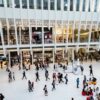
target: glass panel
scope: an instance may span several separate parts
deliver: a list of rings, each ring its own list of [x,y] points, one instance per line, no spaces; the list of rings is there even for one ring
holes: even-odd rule
[[[43,0],[43,9],[47,10],[48,8],[48,0]]]
[[[15,8],[20,8],[20,1],[19,0],[15,0]]]
[[[89,32],[89,30],[87,28],[86,30],[82,29],[80,31],[80,42],[88,42]]]
[[[82,11],[85,11],[85,8],[86,0],[83,0],[83,7]]]
[[[54,10],[54,0],[50,0],[50,10]]]
[[[47,64],[52,63],[53,63],[53,49],[51,48],[46,48],[44,51],[44,58],[47,63]]]
[[[90,0],[89,1],[88,12],[90,12]]]
[[[2,0],[0,0],[0,7],[4,7],[4,1]]]
[[[13,8],[12,7],[12,0],[6,0],[7,2],[7,7]]]
[[[22,0],[22,8],[27,8],[27,0]]]
[[[28,27],[24,27],[21,31],[21,43],[24,44],[29,44],[29,28]]]
[[[52,28],[50,28],[50,31],[46,26],[44,29],[44,43],[47,44],[54,42],[53,41],[53,40],[52,37],[53,39],[52,34]]]
[[[73,11],[73,0],[70,0],[70,11]]]
[[[10,43],[8,44],[12,45],[16,44],[16,40],[15,33],[15,28],[14,27],[10,27],[9,32],[9,41]]]
[[[64,0],[64,11],[67,11],[68,9],[68,0]]]
[[[42,44],[42,29],[43,28],[39,27],[37,29],[34,27],[32,27],[32,44]]]
[[[29,0],[29,7],[30,9],[34,9],[34,0]]]
[[[41,9],[41,0],[37,0],[37,9]]]
[[[79,11],[80,5],[80,0],[77,0],[76,7],[76,11]]]
[[[7,31],[7,27],[4,27],[3,29],[3,33],[4,43],[6,46],[8,43]]]
[[[99,32],[93,29],[91,33],[91,42],[99,42]]]
[[[57,0],[57,10],[61,10],[61,0]]]
[[[94,12],[97,12],[98,2],[98,0],[95,0]]]

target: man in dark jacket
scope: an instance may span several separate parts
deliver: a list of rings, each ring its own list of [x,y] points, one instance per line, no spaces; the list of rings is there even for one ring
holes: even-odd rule
[[[1,92],[0,94],[0,100],[4,100],[5,97],[4,96]]]

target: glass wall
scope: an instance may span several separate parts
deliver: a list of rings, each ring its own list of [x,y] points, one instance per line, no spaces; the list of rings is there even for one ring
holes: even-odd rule
[[[48,10],[48,0],[43,0],[43,8],[44,10]]]
[[[7,4],[7,8],[8,7],[12,8],[12,0],[6,0]]]
[[[52,29],[51,27],[50,30],[46,27],[44,29],[44,43],[47,44],[52,43],[53,42]]]
[[[20,1],[18,0],[14,0],[15,6],[15,8],[20,8]]]
[[[78,42],[78,29],[75,29],[74,32],[74,42]]]
[[[86,0],[83,0],[83,6],[82,11],[85,11],[86,4]]]
[[[32,44],[42,44],[42,28],[41,27],[37,27],[37,29],[34,27],[32,27]]]
[[[64,0],[64,11],[67,11],[68,9],[68,0]]]
[[[26,10],[27,6],[27,0],[22,0],[22,8],[25,8]]]
[[[29,7],[30,9],[34,9],[34,0],[29,0]]]
[[[4,7],[4,1],[2,0],[0,0],[0,7]]]
[[[70,11],[73,11],[73,0],[70,0]]]
[[[9,32],[9,41],[10,43],[8,44],[12,45],[16,44],[16,40],[15,33],[15,28],[14,27],[10,27]]]
[[[99,32],[93,29],[91,33],[91,42],[98,42],[99,40]]]
[[[50,0],[50,10],[54,10],[56,8],[54,7],[55,3],[54,0]]]
[[[90,0],[89,1],[88,11],[89,13],[91,9],[90,8]]]
[[[41,3],[42,0],[36,0],[37,2],[37,9],[41,9],[41,5],[42,1]]]
[[[76,7],[76,11],[79,11],[80,7],[80,0],[77,0]]]
[[[94,12],[97,12],[98,4],[98,0],[95,0]]]
[[[87,28],[86,30],[82,29],[80,31],[80,42],[88,42],[89,32],[89,30]]]
[[[24,44],[29,44],[30,43],[29,34],[29,28],[28,27],[24,27],[21,31],[21,43]]]
[[[61,0],[57,0],[57,10],[61,10]]]
[[[7,27],[4,27],[3,29],[3,33],[4,43],[6,46],[8,43],[7,31]]]

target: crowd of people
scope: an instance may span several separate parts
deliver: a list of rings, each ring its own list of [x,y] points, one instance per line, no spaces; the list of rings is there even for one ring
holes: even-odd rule
[[[54,70],[52,74],[52,78],[50,78],[49,73],[49,65],[45,63],[47,62],[43,63],[45,64],[42,63],[37,62],[35,65],[35,69],[36,71],[35,75],[35,79],[34,81],[28,80],[28,91],[31,92],[35,91],[34,88],[35,88],[34,83],[40,81],[41,81],[39,71],[42,70],[44,71],[45,82],[46,81],[52,80],[51,87],[52,85],[52,91],[57,90],[56,85],[63,84],[67,85],[69,81],[69,79],[68,74],[70,73],[66,73],[65,70],[67,70],[67,65],[68,67],[67,63],[66,65],[61,64],[57,64],[55,65],[54,63],[53,69],[54,67],[53,71]],[[86,100],[95,100],[94,98],[94,94],[96,96],[97,100],[100,100],[100,98],[99,87],[95,86],[97,85],[97,80],[93,73],[93,67],[91,64],[89,67],[90,70],[89,71],[90,76],[88,79],[86,75],[84,75],[84,70],[83,66],[80,65],[81,75],[82,75],[84,76],[83,81],[83,86],[80,85],[80,81],[81,82],[79,77],[76,78],[76,88],[84,87],[82,89],[82,93],[79,93],[83,96],[86,96]],[[15,73],[10,70],[8,66],[6,70],[8,73],[8,81],[9,83],[15,81]],[[30,65],[29,66],[27,69],[25,65],[23,65],[23,69],[22,78],[21,78],[22,80],[26,79],[26,80],[28,79],[26,73],[29,70],[31,70]],[[46,84],[45,83],[43,87],[44,95],[47,96],[48,96],[50,91],[48,91],[48,85]],[[64,72],[58,72],[60,71],[56,69],[59,67],[64,70],[62,71]],[[1,94],[0,93],[0,98],[2,98],[4,99],[0,99],[1,100],[5,99],[4,98],[5,97]],[[76,98],[72,97],[71,100],[73,100]]]

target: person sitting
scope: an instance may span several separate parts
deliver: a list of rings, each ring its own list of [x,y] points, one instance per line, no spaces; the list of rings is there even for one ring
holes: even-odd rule
[[[89,96],[85,99],[88,100],[94,100],[93,96]]]
[[[90,86],[89,89],[88,93],[89,95],[93,95],[93,91]]]

